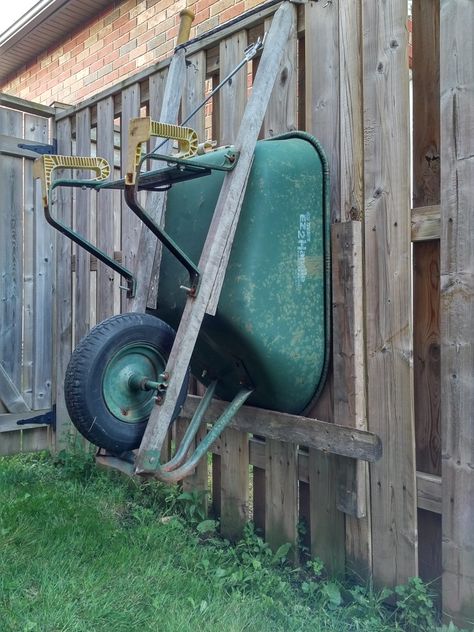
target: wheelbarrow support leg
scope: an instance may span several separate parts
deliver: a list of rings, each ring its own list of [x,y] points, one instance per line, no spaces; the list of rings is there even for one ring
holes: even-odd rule
[[[213,397],[217,383],[216,379],[208,387],[204,396],[200,402],[187,429],[182,441],[176,453],[172,459],[160,468],[164,471],[171,471],[176,469],[184,463],[187,453],[198,431],[204,416],[208,409]]]
[[[215,440],[219,437],[222,432],[229,424],[238,411],[254,390],[243,388],[238,393],[234,399],[215,423],[204,439],[198,445],[191,456],[185,463],[169,472],[169,463],[163,465],[159,465],[155,470],[154,475],[160,480],[168,483],[177,482],[190,475],[197,465],[202,457],[206,454]],[[201,419],[204,414],[205,410],[202,410]],[[195,415],[191,424],[195,423]],[[206,409],[211,401],[210,397]]]

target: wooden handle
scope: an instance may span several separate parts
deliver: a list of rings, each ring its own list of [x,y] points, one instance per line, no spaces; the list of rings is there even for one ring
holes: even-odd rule
[[[189,40],[190,36],[190,32],[192,23],[195,17],[194,12],[190,9],[184,9],[179,13],[180,19],[180,23],[179,30],[177,38],[177,45],[183,44]]]

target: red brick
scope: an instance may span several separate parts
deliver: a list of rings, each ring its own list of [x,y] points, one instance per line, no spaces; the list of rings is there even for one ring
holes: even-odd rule
[[[220,23],[224,23],[240,15],[244,12],[244,2],[240,2],[233,6],[222,12],[219,16]]]
[[[130,35],[131,34],[127,33],[118,38],[117,37],[114,41],[114,49],[120,48],[123,45],[130,41]]]
[[[135,28],[137,26],[137,22],[136,18],[134,19],[129,21],[119,29],[119,35],[122,35],[126,33],[130,33],[134,27]]]

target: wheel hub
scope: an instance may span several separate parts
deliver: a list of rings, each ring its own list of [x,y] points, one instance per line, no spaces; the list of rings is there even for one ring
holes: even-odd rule
[[[149,417],[155,398],[155,390],[151,385],[161,383],[160,377],[166,367],[166,362],[160,353],[153,347],[144,343],[132,343],[122,348],[110,359],[104,372],[103,383],[102,387],[104,400],[109,410],[114,416],[122,421],[130,423],[140,423]]]

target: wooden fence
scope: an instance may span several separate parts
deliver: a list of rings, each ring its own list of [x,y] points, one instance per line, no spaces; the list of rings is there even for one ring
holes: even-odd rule
[[[53,242],[54,236],[43,216],[41,198],[33,181],[32,169],[33,160],[39,155],[21,146],[27,144],[47,144],[51,142],[52,120],[54,109],[26,103],[2,96],[0,102],[0,208],[1,212],[0,255],[0,434],[0,455],[25,451],[46,449],[50,443],[48,424],[32,424],[16,425],[19,420],[27,420],[50,411],[52,403],[53,278],[54,262]]]
[[[237,537],[250,515],[272,546],[287,542],[304,544],[313,556],[321,557],[331,572],[355,571],[361,577],[373,576],[377,584],[394,586],[418,574],[438,587],[444,612],[463,626],[474,620],[474,446],[473,313],[472,269],[474,264],[473,238],[474,124],[471,104],[474,90],[473,40],[474,6],[468,1],[413,0],[413,117],[410,123],[407,1],[379,2],[335,0],[298,5],[298,19],[261,133],[263,137],[298,128],[314,133],[326,150],[331,170],[333,289],[333,365],[324,393],[309,414],[318,419],[372,431],[382,439],[384,453],[378,462],[370,464],[296,444],[290,432],[283,442],[263,430],[257,434],[231,427],[214,446],[210,473],[205,460],[183,484],[189,490],[206,490],[210,482],[213,509],[226,536]],[[56,241],[54,362],[56,370],[57,437],[63,437],[68,427],[61,380],[72,349],[94,323],[116,312],[125,300],[116,276],[58,234]],[[93,150],[119,167],[116,136],[119,129],[121,156],[125,156],[128,120],[145,112],[158,119],[169,60],[158,64],[69,109],[56,113],[57,153],[89,155]],[[242,57],[246,45],[262,35],[276,7],[264,7],[223,30],[187,46],[187,78],[182,107],[182,119]],[[103,192],[95,199],[83,191],[63,189],[55,213],[132,268],[137,254],[139,225],[116,192]],[[201,111],[190,122],[201,138],[207,134],[221,144],[234,140],[257,64],[256,59],[212,100],[212,111]],[[191,397],[176,431],[178,439],[194,404]]]

